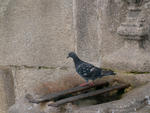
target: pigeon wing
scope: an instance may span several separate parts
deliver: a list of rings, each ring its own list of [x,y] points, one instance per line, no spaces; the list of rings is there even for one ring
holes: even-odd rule
[[[82,63],[77,67],[77,72],[83,77],[90,77],[91,75],[91,71],[92,73],[95,69],[95,66],[91,65],[93,64],[85,63],[86,62]]]
[[[89,79],[94,80],[99,77],[101,77],[101,69],[94,66],[94,65],[87,63],[83,63],[79,65],[77,69],[77,71],[79,74],[80,75],[87,80]]]

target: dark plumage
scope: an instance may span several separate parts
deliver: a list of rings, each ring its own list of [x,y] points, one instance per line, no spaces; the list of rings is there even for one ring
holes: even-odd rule
[[[73,60],[75,65],[76,71],[79,75],[85,79],[87,83],[90,79],[91,80],[94,81],[95,79],[100,78],[103,76],[111,75],[115,75],[115,73],[111,70],[104,70],[93,65],[89,63],[83,61],[79,59],[79,57],[73,52],[71,52],[69,53],[67,58],[71,57]]]

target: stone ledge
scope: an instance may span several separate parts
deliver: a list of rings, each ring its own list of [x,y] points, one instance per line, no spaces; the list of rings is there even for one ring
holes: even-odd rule
[[[104,56],[102,60],[102,67],[110,68],[118,70],[130,71],[143,72],[149,72],[150,70],[150,60],[149,58],[150,54],[144,51],[141,50],[143,49],[137,49],[134,47],[135,45],[132,47],[123,47],[116,52],[113,53],[107,56]]]
[[[87,107],[77,107],[77,106],[70,103],[58,108],[48,106],[48,104],[52,102],[52,101],[47,103],[39,104],[32,104],[22,97],[16,101],[16,104],[12,106],[9,110],[9,113],[20,113],[20,111],[22,111],[21,113],[27,113],[25,112],[31,113],[35,113],[36,110],[36,113],[51,113],[49,112],[56,113],[64,113],[62,112],[69,113],[99,113],[97,112],[104,113],[112,113],[112,111],[116,112],[117,113],[131,113],[128,110],[134,111],[134,107],[135,109],[137,105],[140,112],[141,111],[145,111],[149,109],[149,105],[147,105],[141,108],[142,104],[138,103],[141,101],[146,97],[144,96],[150,96],[150,90],[146,90],[150,87],[150,74],[137,75],[127,74],[129,75],[125,74],[118,73],[116,77],[115,78],[109,77],[105,77],[101,79],[98,80],[103,81],[110,81],[114,79],[117,79],[123,81],[121,82],[129,83],[134,87],[136,88],[134,89],[129,91],[129,89],[127,89],[129,92],[125,94],[121,100],[114,101],[107,103],[97,105],[93,105],[91,106],[87,105]],[[148,113],[146,112],[141,112],[144,113]],[[139,112],[135,112],[133,113],[137,113]]]
[[[143,109],[145,109],[145,111],[150,109],[150,106],[146,104],[146,105],[143,106],[141,102],[144,100],[145,96],[150,96],[150,90],[146,90],[149,89],[150,85],[150,83],[147,84],[139,88],[137,88],[130,92],[125,95],[127,96],[124,96],[121,100],[115,101],[109,103],[93,106],[89,107],[81,108],[72,112],[73,113],[113,113],[111,112],[120,113],[140,113],[137,111],[139,111]],[[146,112],[141,112],[144,113],[148,113]]]

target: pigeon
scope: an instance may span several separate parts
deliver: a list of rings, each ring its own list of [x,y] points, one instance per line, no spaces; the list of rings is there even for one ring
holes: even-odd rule
[[[77,55],[75,52],[71,52],[69,53],[67,58],[69,58],[69,57],[73,59],[76,71],[84,80],[85,78],[85,81],[87,81],[79,86],[94,85],[94,80],[98,78],[100,78],[104,76],[111,75],[115,75],[115,73],[111,70],[105,70],[101,68],[99,68],[91,64],[81,60]],[[89,85],[89,80],[93,81],[92,82],[91,81]]]

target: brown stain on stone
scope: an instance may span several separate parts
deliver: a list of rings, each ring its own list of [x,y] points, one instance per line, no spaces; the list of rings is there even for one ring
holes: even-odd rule
[[[51,93],[57,92],[71,88],[77,86],[83,82],[85,81],[78,75],[76,74],[70,74],[64,77],[62,77],[62,79],[54,81],[56,82],[50,81],[48,81],[40,84],[36,87],[34,88],[34,92],[38,95],[45,95]]]

